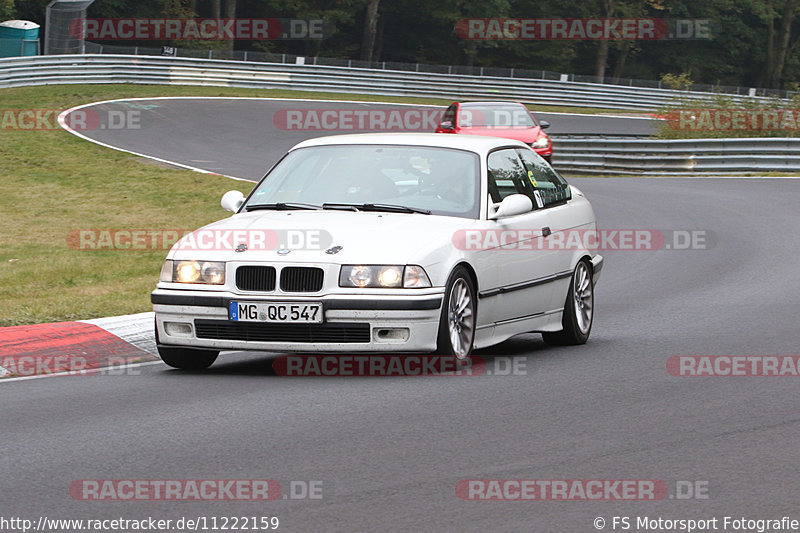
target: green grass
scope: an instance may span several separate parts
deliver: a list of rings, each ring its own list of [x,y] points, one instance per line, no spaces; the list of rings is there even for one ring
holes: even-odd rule
[[[250,185],[222,177],[150,164],[137,157],[92,144],[63,131],[26,131],[0,128],[0,297],[0,326],[95,318],[150,310],[149,293],[154,288],[166,251],[76,250],[66,242],[70,231],[85,229],[192,229],[226,216],[219,206],[220,195],[233,188],[248,192]],[[445,105],[451,101],[293,91],[119,84],[115,85],[60,85],[0,90],[0,111],[12,109],[67,109],[81,104],[120,98],[170,96],[232,96],[362,100]],[[599,109],[546,106],[530,106],[537,111],[595,112]]]
[[[776,137],[796,137],[800,135],[794,119],[800,112],[800,97],[789,101],[774,98],[767,102],[753,99],[734,100],[730,95],[717,94],[709,101],[700,103],[682,98],[678,98],[663,108],[658,110],[657,114],[666,117],[666,121],[661,122],[655,137],[661,139],[745,138]],[[778,123],[763,130],[764,112],[778,113]],[[714,121],[720,112],[738,113],[738,121],[734,125],[729,114],[722,114],[719,123]],[[788,111],[790,121],[784,124],[782,120]],[[755,118],[748,118],[755,111]]]

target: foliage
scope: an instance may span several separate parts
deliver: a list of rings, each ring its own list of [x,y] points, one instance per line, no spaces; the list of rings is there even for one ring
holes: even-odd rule
[[[541,2],[537,0],[385,0],[380,3],[375,50],[379,61],[523,68],[589,75],[594,74],[599,60],[605,59],[605,76],[658,80],[666,73],[691,72],[695,82],[700,84],[754,87],[787,88],[800,77],[800,2],[793,0],[564,0],[558,2]],[[606,16],[674,20],[708,20],[711,38],[611,41],[602,53],[602,42],[595,40],[468,40],[460,38],[453,29],[459,20],[478,17],[545,18],[593,18]],[[237,41],[234,46],[240,50],[266,50],[277,53],[359,59],[361,50],[368,0],[240,0],[236,5],[236,17],[322,19],[336,27],[335,34],[323,40],[279,40],[268,42]],[[213,16],[215,4],[225,7],[235,0],[97,0],[89,9],[89,17]],[[47,0],[0,0],[0,11],[14,4],[17,16],[43,23]],[[209,42],[177,43],[197,48],[220,47]],[[124,43],[129,45],[154,46],[173,43],[155,43],[151,41]]]

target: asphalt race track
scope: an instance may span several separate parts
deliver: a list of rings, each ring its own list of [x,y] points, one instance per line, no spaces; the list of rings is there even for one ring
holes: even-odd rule
[[[696,519],[722,518],[799,518],[798,378],[788,377],[676,377],[667,372],[667,359],[679,355],[797,355],[797,272],[799,181],[791,179],[571,179],[592,200],[602,229],[704,230],[711,244],[708,249],[604,252],[606,263],[596,294],[597,313],[591,338],[584,347],[548,348],[538,335],[523,335],[479,354],[492,370],[510,357],[520,358],[525,369],[512,376],[389,378],[291,378],[274,375],[271,355],[226,354],[207,372],[179,372],[160,364],[140,367],[126,375],[52,378],[0,383],[0,403],[3,407],[0,499],[3,516],[64,518],[278,516],[282,531],[442,531],[575,533],[596,531],[594,519],[602,517],[611,532],[613,516]],[[309,132],[275,132],[269,115],[253,111],[249,121],[239,123],[222,112],[234,103],[194,101],[161,101],[145,134],[105,132],[102,141],[181,162],[207,160],[200,168],[243,177],[256,177],[284,150]],[[79,479],[206,479],[210,478],[322,482],[322,498],[266,502],[88,502],[72,499],[68,488]],[[660,501],[529,501],[525,502],[463,501],[454,492],[458,481],[472,479],[652,479],[665,481],[670,493]],[[700,498],[681,499],[681,481],[700,488]]]
[[[104,128],[82,129],[80,133],[90,139],[108,143],[118,148],[155,157],[208,171],[256,180],[262,177],[274,162],[295,144],[307,138],[329,135],[373,131],[368,129],[301,129],[314,124],[306,114],[298,121],[287,123],[280,119],[287,110],[315,110],[314,117],[321,118],[321,113],[329,111],[339,112],[345,110],[361,111],[380,110],[386,115],[394,111],[428,111],[437,118],[443,108],[389,104],[364,104],[326,101],[308,101],[214,98],[193,99],[148,99],[105,103],[90,107],[100,117],[122,117],[117,122],[121,127],[113,129]],[[593,133],[650,135],[655,129],[655,120],[603,116],[536,113],[537,118],[550,121],[552,127],[546,131],[553,134],[579,134]],[[434,131],[437,120],[430,128],[422,128],[418,131]],[[412,126],[418,122],[407,119]],[[90,120],[86,123],[91,127],[94,122]],[[419,120],[420,126],[429,124]]]

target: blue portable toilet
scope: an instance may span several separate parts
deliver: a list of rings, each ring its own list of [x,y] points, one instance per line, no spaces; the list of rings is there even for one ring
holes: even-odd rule
[[[38,54],[39,48],[39,25],[33,22],[18,20],[11,20],[0,23],[0,57],[34,56]]]

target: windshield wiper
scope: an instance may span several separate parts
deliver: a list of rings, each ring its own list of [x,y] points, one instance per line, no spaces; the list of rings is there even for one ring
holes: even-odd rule
[[[337,203],[324,203],[322,207],[325,209],[344,209],[360,211],[377,211],[403,213],[416,213],[429,215],[432,211],[402,205],[374,203],[355,204]]]
[[[429,215],[432,211],[423,209],[393,204],[377,204],[367,203],[360,206],[361,209],[371,211],[384,211],[391,212],[412,213],[416,213]]]
[[[343,210],[354,211],[359,211],[359,207],[358,204],[336,203],[323,203],[322,206],[323,209]]]
[[[320,206],[302,203],[288,203],[281,202],[277,203],[271,203],[247,205],[245,208],[246,211],[262,210],[298,210],[302,209],[311,210],[316,210],[320,209]]]

